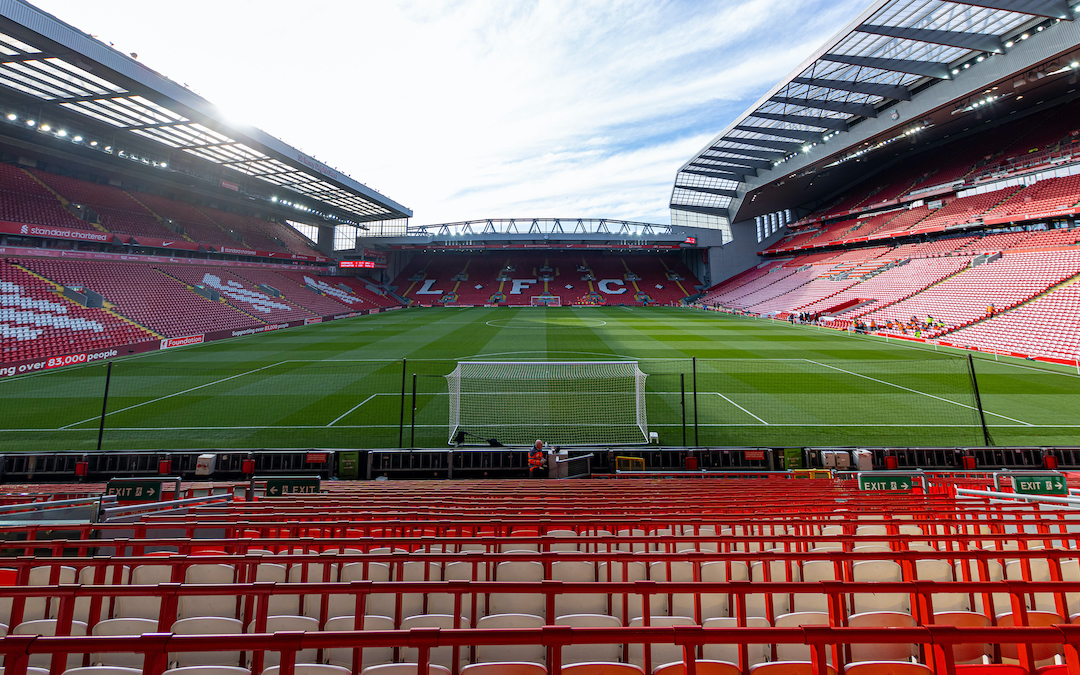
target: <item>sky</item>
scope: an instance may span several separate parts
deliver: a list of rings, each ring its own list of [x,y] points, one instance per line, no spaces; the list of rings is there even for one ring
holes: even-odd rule
[[[868,0],[466,0],[439,2],[435,0],[187,0],[182,4],[145,0],[31,0],[32,4],[127,53],[217,105],[228,118],[254,125],[413,210],[415,225],[488,218],[587,217],[669,223],[668,201],[677,169],[868,5]]]

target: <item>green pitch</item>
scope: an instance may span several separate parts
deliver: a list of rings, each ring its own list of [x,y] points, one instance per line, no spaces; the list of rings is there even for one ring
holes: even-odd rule
[[[809,327],[674,308],[568,308],[412,309],[119,359],[113,366],[105,418],[103,449],[268,448],[363,448],[404,446],[447,447],[448,435],[447,375],[459,360],[591,360],[636,359],[647,374],[647,424],[664,445],[682,445],[685,413],[687,443],[706,445],[930,446],[983,445],[983,434],[966,359],[958,353]],[[96,449],[107,366],[90,365],[0,380],[0,452],[88,450]],[[1080,378],[1074,369],[1012,359],[997,361],[980,354],[974,361],[986,422],[995,445],[1080,445]],[[496,422],[501,408],[493,400],[490,413]],[[568,408],[565,422],[572,425],[574,412]]]

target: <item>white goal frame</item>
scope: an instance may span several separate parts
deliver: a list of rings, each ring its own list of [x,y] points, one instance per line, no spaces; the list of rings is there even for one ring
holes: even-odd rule
[[[537,438],[551,445],[572,446],[647,444],[649,439],[646,409],[646,374],[642,372],[637,361],[461,361],[447,377],[449,398],[449,444],[454,445],[460,431],[465,433],[461,444],[489,444],[494,441],[507,446],[531,446]]]
[[[535,307],[543,306],[554,307],[561,307],[561,296],[557,295],[553,295],[551,296],[532,296],[530,300],[531,302],[530,306]]]

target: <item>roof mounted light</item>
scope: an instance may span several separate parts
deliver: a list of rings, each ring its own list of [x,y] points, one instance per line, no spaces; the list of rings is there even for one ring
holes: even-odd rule
[[[9,121],[13,121],[17,120],[17,115],[14,113],[10,113],[6,116]]]

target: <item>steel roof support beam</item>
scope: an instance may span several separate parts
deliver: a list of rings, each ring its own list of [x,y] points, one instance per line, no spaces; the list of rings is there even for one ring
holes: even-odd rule
[[[722,217],[729,218],[729,214],[728,209],[712,207],[697,206],[685,205],[672,203],[668,206],[674,210],[678,210]]]
[[[741,157],[721,157],[705,155],[699,155],[697,159],[703,160],[723,162],[732,165],[743,167],[748,167],[760,169],[768,169],[772,167],[772,163],[766,160],[745,158]]]
[[[803,144],[783,141],[737,137],[726,137],[722,140],[730,143],[734,143],[758,146],[782,151],[786,153],[795,152],[801,148]]]
[[[872,105],[839,101],[822,100],[799,98],[801,99],[775,96],[770,101],[786,105],[831,111],[872,118],[877,116],[877,111]]]
[[[1067,0],[954,0],[959,4],[996,9],[1031,15],[1068,20],[1073,20]]]
[[[738,125],[734,128],[737,130],[796,139],[798,142],[812,142],[819,139],[820,134],[807,130],[796,130],[781,128],[761,127],[746,125]]]
[[[910,74],[941,79],[950,79],[948,64],[939,62],[902,59],[895,59],[837,54],[825,54],[820,58],[827,61],[883,70]]]
[[[793,83],[815,86],[838,90],[877,96],[884,98],[907,101],[911,99],[911,93],[906,87],[876,83],[826,79],[811,77],[797,77],[792,79]]]
[[[997,36],[992,34],[972,33],[952,31],[869,24],[862,24],[856,29],[860,32],[897,38],[979,51],[998,53],[1003,52],[1003,45],[1001,39]]]
[[[757,170],[752,168],[740,167],[730,165],[712,164],[701,163],[700,160],[696,160],[688,166],[692,168],[697,168],[709,170],[717,170],[741,176],[757,176]]]
[[[821,128],[838,131],[848,131],[848,125],[846,121],[841,119],[798,115],[790,115],[782,114],[754,112],[753,116],[759,118]]]
[[[744,148],[735,148],[720,146],[713,146],[708,149],[715,151],[737,154],[764,160],[772,160],[784,158],[788,153],[774,151],[760,150]]]
[[[721,196],[733,198],[736,198],[738,195],[737,191],[731,190],[711,188],[691,186],[688,186],[676,184],[674,188],[684,190]]]
[[[681,172],[715,178],[730,180],[736,182],[743,182],[743,176],[736,174],[687,168]]]

